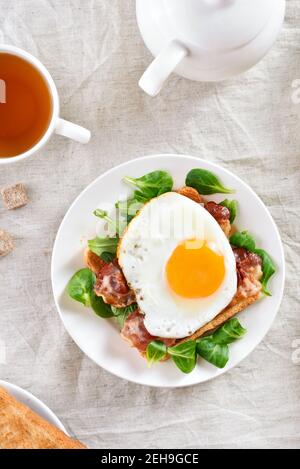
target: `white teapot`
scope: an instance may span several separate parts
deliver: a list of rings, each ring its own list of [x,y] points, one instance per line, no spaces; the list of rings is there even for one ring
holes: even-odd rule
[[[286,0],[137,0],[137,20],[143,38],[148,48],[156,58],[143,75],[139,83],[140,87],[151,96],[158,94],[166,80],[173,71],[186,78],[198,81],[219,81],[247,70],[260,61],[273,44],[281,29],[285,14]]]

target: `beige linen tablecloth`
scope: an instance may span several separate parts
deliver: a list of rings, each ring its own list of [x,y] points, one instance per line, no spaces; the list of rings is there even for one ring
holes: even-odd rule
[[[0,206],[0,228],[10,231],[17,247],[12,254],[0,260],[0,377],[28,389],[47,403],[63,421],[70,433],[93,448],[150,447],[156,448],[273,447],[300,447],[300,320],[299,301],[300,281],[299,226],[300,190],[300,104],[294,103],[292,83],[300,77],[300,5],[298,0],[289,0],[284,28],[275,46],[260,64],[245,74],[224,83],[215,84],[193,83],[174,76],[158,98],[151,99],[138,89],[137,81],[151,58],[140,37],[135,20],[135,4],[132,0],[0,0],[0,41],[22,47],[40,58],[53,74],[61,96],[62,116],[92,129],[92,142],[86,147],[56,136],[36,158],[16,165],[0,166],[0,187],[22,181],[28,188],[30,202],[25,208],[9,212]],[[162,390],[143,387],[118,379],[95,365],[75,345],[61,323],[53,301],[50,278],[51,251],[58,227],[68,207],[81,190],[97,176],[113,166],[139,156],[162,152],[193,154],[216,162],[233,171],[253,187],[269,208],[281,231],[287,262],[287,280],[284,299],[276,321],[263,342],[242,364],[214,381],[182,390]]]

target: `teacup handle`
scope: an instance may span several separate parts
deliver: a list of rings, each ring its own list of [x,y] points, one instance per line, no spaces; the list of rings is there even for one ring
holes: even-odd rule
[[[63,119],[59,118],[56,125],[55,132],[57,134],[71,139],[75,141],[83,144],[87,144],[90,141],[91,137],[91,132],[88,130],[76,124],[70,122]]]
[[[141,78],[138,85],[148,94],[153,97],[157,95],[161,90],[165,82],[178,65],[188,54],[188,50],[176,40],[173,40],[166,46],[150,65]]]

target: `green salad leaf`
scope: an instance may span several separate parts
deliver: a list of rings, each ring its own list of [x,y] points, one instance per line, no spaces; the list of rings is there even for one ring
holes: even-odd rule
[[[104,251],[105,252],[102,252],[100,256],[102,260],[106,263],[111,263],[115,258],[116,257],[114,253],[112,253]]]
[[[124,325],[125,321],[130,314],[135,311],[138,307],[139,306],[135,303],[131,305],[123,308],[117,308],[113,306],[111,308],[112,311],[114,316],[115,316],[120,327],[122,329]]]
[[[230,223],[232,224],[234,221],[237,215],[237,202],[238,201],[234,200],[225,199],[224,201],[219,204],[229,209],[230,213]]]
[[[119,211],[121,215],[127,216],[131,216],[131,217],[135,216],[138,211],[142,208],[144,204],[140,202],[135,198],[130,198],[130,199],[123,201],[118,201],[115,205],[116,207]]]
[[[151,199],[160,195],[164,193],[172,191],[173,185],[173,180],[171,176],[168,172],[164,171],[153,171],[139,178],[125,177],[123,180],[137,189],[134,194],[134,198],[140,203],[144,203]]]
[[[149,343],[146,350],[146,355],[147,361],[150,367],[153,363],[154,363],[162,360],[166,358],[167,354],[167,346],[162,342],[157,340]]]
[[[197,344],[197,353],[208,362],[219,368],[224,368],[229,360],[229,349],[228,345],[240,339],[248,332],[242,327],[237,318],[233,318],[228,321],[210,336],[202,338],[196,340]]]
[[[79,302],[88,307],[91,306],[91,292],[93,289],[96,279],[95,275],[89,269],[85,268],[86,269],[82,269],[75,273],[69,282],[67,288],[68,293],[71,298]]]
[[[127,222],[123,221],[120,217],[117,222],[111,218],[106,211],[100,209],[96,209],[93,213],[97,217],[106,221],[109,225],[111,229],[113,234],[118,237],[122,235],[127,225]]]
[[[197,356],[196,351],[196,342],[192,340],[189,340],[181,344],[171,347],[167,349],[168,354],[171,356],[176,366],[184,373],[188,373],[192,372],[196,365]]]
[[[100,317],[105,319],[110,318],[114,316],[114,314],[110,305],[106,304],[102,298],[103,297],[99,297],[93,292],[95,291],[91,291],[90,294],[90,298],[91,306],[95,313]]]
[[[103,253],[108,253],[115,254],[117,250],[118,242],[119,242],[118,238],[103,238],[97,237],[93,239],[88,241],[88,248],[94,253],[100,257],[101,257]]]
[[[241,231],[243,232],[237,232],[233,234],[230,238],[230,243],[234,246],[238,247],[243,248],[251,252],[254,252],[256,246],[255,241],[251,235],[246,231]]]
[[[102,318],[108,318],[115,317],[122,329],[125,321],[129,314],[137,309],[137,303],[133,304],[125,308],[116,308],[106,304],[102,298],[97,296],[94,291],[94,287],[96,282],[96,277],[90,269],[86,268],[77,272],[71,279],[68,284],[67,289],[69,296],[73,299],[83,304],[88,307],[92,307],[95,313]]]
[[[145,202],[141,202],[135,198],[134,197],[124,201],[118,201],[115,205],[121,216],[125,217],[127,223],[128,223],[135,217],[139,210],[143,207]]]
[[[228,345],[224,344],[219,344],[214,341],[212,337],[209,336],[202,339],[197,339],[197,353],[203,358],[210,363],[219,368],[224,368],[229,360],[229,349]]]
[[[90,269],[86,268],[80,270],[73,276],[69,282],[67,287],[67,291],[70,297],[88,307],[92,307],[92,308],[97,315],[103,318],[108,318],[114,316],[110,306],[104,303],[103,299],[95,295],[94,291],[94,287],[96,280],[96,276]]]
[[[196,169],[192,169],[188,174],[186,178],[186,185],[194,188],[202,195],[209,195],[218,193],[222,193],[229,194],[234,192],[234,191],[223,186],[219,179],[214,174],[207,170],[198,168]]]
[[[172,347],[167,347],[163,342],[156,340],[149,343],[146,352],[148,363],[152,364],[165,359],[167,355],[171,356],[174,363],[183,373],[191,373],[196,366],[197,354],[210,363],[219,368],[224,368],[229,360],[229,345],[234,342],[242,338],[248,332],[241,325],[237,319],[233,318],[228,321],[211,335],[206,337],[195,340],[189,340],[181,344],[176,345]]]
[[[261,280],[262,285],[263,287],[263,291],[266,296],[271,296],[271,294],[268,289],[267,286],[270,279],[276,271],[276,268],[274,262],[266,251],[262,249],[255,249],[255,253],[261,257],[262,261],[262,266],[263,276]]]
[[[120,214],[124,216],[127,224],[133,219],[146,202],[166,192],[170,192],[173,187],[173,178],[165,171],[155,171],[138,178],[125,177],[124,181],[136,188],[132,197],[124,201],[118,201],[115,205]]]
[[[243,328],[237,318],[232,318],[216,331],[212,336],[213,341],[217,344],[224,345],[228,345],[242,338],[246,334],[247,330]]]
[[[256,247],[256,243],[254,239],[246,230],[242,232],[238,232],[230,237],[230,242],[233,246],[238,247],[244,248],[249,251],[254,253],[261,257],[262,261],[262,268],[263,276],[261,280],[262,285],[263,289],[263,293],[268,296],[271,296],[267,286],[270,279],[276,271],[275,265],[272,259],[268,253],[264,250]]]

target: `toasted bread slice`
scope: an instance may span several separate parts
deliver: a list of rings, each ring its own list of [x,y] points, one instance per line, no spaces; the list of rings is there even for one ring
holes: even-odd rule
[[[197,190],[193,188],[188,186],[185,186],[178,190],[177,189],[177,193],[186,197],[192,200],[197,203],[203,203],[204,201],[204,200]]]
[[[87,267],[96,275],[98,274],[105,264],[105,262],[97,255],[91,251],[87,248],[84,253],[84,261]]]
[[[17,400],[4,389],[0,387],[0,449],[85,449],[85,446],[79,442],[70,438],[61,431],[46,421],[26,406]]]
[[[260,297],[260,291],[254,295],[247,298],[235,297],[231,303],[217,316],[211,321],[199,329],[192,335],[176,341],[176,346],[189,340],[195,340],[202,337],[213,333],[213,332],[239,313],[246,309],[249,306],[257,301]],[[144,359],[146,357],[146,353],[140,352]],[[169,360],[170,356],[167,356],[163,361]]]
[[[260,297],[260,292],[255,295],[251,296],[247,298],[234,298],[232,302],[217,316],[211,321],[199,329],[191,336],[184,338],[177,343],[183,343],[189,340],[195,340],[201,337],[212,333],[230,319],[232,318],[252,304],[256,302]]]

